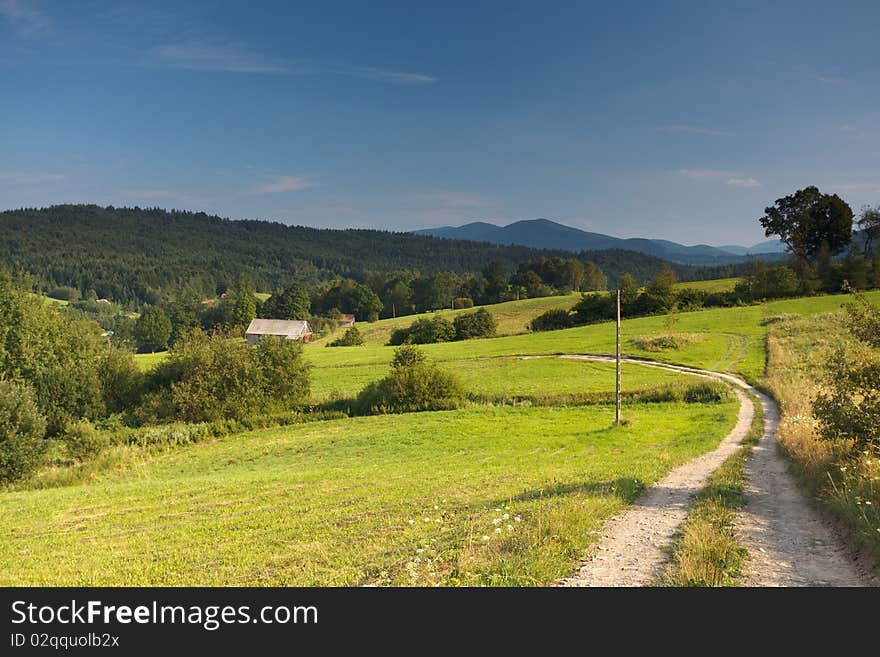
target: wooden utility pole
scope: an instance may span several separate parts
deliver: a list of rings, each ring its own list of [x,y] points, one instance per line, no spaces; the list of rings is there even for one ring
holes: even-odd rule
[[[621,328],[620,305],[620,290],[618,287],[616,295],[616,405],[615,424],[619,426],[620,422],[621,398],[620,400],[621,390]]]

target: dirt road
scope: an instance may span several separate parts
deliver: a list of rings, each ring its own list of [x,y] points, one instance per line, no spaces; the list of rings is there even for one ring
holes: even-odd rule
[[[737,377],[727,374],[625,358],[628,362],[722,380],[732,385],[741,403],[737,424],[715,450],[673,470],[620,515],[608,522],[577,573],[557,583],[562,586],[646,586],[657,580],[667,560],[674,533],[686,517],[692,495],[701,489],[712,472],[739,448],[752,422],[755,407],[748,393],[759,399],[764,411],[764,433],[747,465],[748,484],[745,494],[745,506],[736,525],[741,543],[750,552],[743,584],[754,586],[868,586],[877,584],[875,578],[855,561],[833,530],[798,487],[775,443],[779,414],[775,402]],[[579,355],[562,357],[585,360],[614,361],[606,356]]]

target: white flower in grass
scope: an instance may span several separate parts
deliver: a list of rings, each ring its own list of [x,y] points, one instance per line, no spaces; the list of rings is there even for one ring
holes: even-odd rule
[[[501,523],[501,519],[500,518],[496,518],[492,520],[492,522],[494,525],[498,525]]]
[[[447,501],[446,499],[443,499],[442,502],[443,503],[445,504]]]
[[[415,520],[413,519],[409,519],[408,522],[408,524],[413,525],[415,522]]]
[[[501,533],[502,531],[503,530],[499,527],[498,526],[495,530],[496,533]]]
[[[482,538],[483,541],[487,541],[490,540],[490,536],[488,535],[483,535]],[[880,531],[879,529],[878,531]]]
[[[521,516],[518,515],[514,517],[514,520],[517,522],[521,522]]]
[[[510,508],[509,506],[505,506],[504,508],[507,512],[508,510],[509,512]]]
[[[438,510],[439,508],[439,506],[438,505],[434,505],[434,510]]]
[[[499,508],[495,508],[494,511],[497,512],[501,512],[501,509]]]
[[[431,522],[431,519],[428,517],[424,517],[423,520],[426,523]]]
[[[502,517],[504,520],[508,520],[510,518],[510,514],[508,513],[504,513]]]
[[[426,551],[422,548],[419,548],[415,551],[419,554],[421,554],[425,552]]]
[[[513,525],[507,525],[508,532],[509,531],[513,531],[514,528]]]

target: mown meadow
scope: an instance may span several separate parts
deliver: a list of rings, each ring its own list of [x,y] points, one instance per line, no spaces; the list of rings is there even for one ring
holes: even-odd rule
[[[628,425],[612,429],[612,407],[473,408],[460,411],[354,418],[250,433],[172,451],[97,484],[3,494],[0,503],[0,522],[5,538],[0,547],[0,585],[174,585],[545,584],[569,572],[604,519],[621,508],[672,467],[714,447],[735,422],[735,402],[716,404],[641,404],[627,410]]]

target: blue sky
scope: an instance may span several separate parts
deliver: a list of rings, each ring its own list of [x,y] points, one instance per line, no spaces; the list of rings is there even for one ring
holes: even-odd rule
[[[0,0],[0,209],[70,202],[188,208],[235,218],[257,218],[324,227],[374,227],[399,231],[485,219],[497,223],[541,217],[616,236],[660,237],[688,243],[750,244],[764,239],[756,219],[774,199],[810,184],[841,195],[855,209],[880,202],[880,2],[478,2],[131,2]]]

